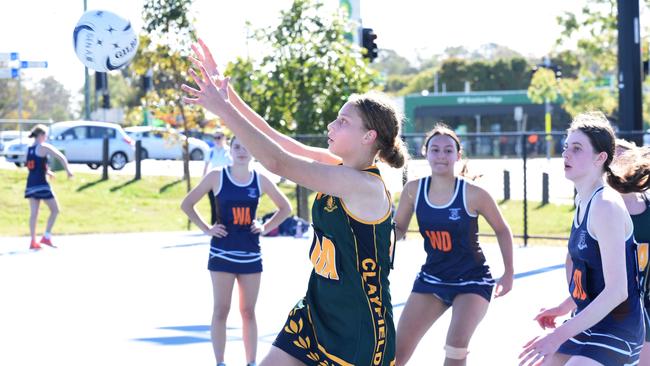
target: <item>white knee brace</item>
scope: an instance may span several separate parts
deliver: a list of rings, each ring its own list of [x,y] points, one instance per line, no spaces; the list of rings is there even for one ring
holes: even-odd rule
[[[447,345],[444,346],[444,347],[446,354],[446,358],[458,360],[461,360],[466,358],[468,353],[469,353],[467,348],[459,348]]]

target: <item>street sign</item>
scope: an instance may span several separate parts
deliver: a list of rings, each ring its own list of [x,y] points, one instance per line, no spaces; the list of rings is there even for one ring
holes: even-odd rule
[[[16,52],[13,52],[9,53],[0,53],[0,61],[11,61],[18,60],[19,56],[20,55]]]
[[[16,78],[18,77],[19,69],[13,68],[4,68],[0,69],[0,79],[11,79]]]
[[[21,61],[20,66],[22,68],[47,68],[48,65],[47,61]]]

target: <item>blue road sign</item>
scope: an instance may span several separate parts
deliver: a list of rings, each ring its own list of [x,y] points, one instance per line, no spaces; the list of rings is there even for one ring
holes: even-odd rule
[[[0,61],[11,61],[18,60],[19,58],[19,54],[18,52],[2,53],[0,51]]]
[[[21,61],[20,64],[20,68],[47,68],[48,64],[47,61]]]
[[[19,73],[19,69],[13,68],[2,68],[4,69],[0,69],[0,79],[2,79],[17,78]]]

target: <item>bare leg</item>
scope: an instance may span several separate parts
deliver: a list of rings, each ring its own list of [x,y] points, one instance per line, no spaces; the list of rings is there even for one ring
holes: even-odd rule
[[[638,366],[650,366],[650,342],[645,342],[640,355],[640,360],[638,364]],[[650,329],[646,329],[646,332],[650,332]]]
[[[484,298],[476,294],[469,293],[455,296],[452,306],[452,317],[447,336],[446,345],[452,347],[466,349],[473,334],[486,313],[490,303]],[[445,358],[444,366],[466,366],[466,358],[461,359]]]
[[[56,197],[53,197],[55,198],[44,200],[44,201],[47,205],[50,211],[50,215],[47,222],[46,231],[47,233],[51,233],[52,231],[53,226],[58,215],[60,211],[59,210],[59,206]]]
[[[555,352],[549,359],[545,360],[542,366],[561,366],[566,365],[567,362],[570,358],[570,356],[565,354]]]
[[[212,280],[214,301],[213,315],[211,326],[211,336],[214,353],[217,363],[224,362],[224,357],[226,341],[226,322],[230,307],[231,301],[232,291],[235,279],[235,274],[223,272],[210,271]]]
[[[396,366],[401,366],[406,364],[411,357],[418,343],[431,326],[449,307],[434,295],[411,292],[398,323],[396,339]]]
[[[239,300],[240,312],[242,317],[243,327],[243,339],[247,363],[252,363],[256,361],[257,337],[257,326],[255,312],[255,307],[259,292],[261,277],[261,273],[255,273],[251,274],[243,274],[237,275],[237,280],[239,288]]]
[[[30,215],[29,226],[31,239],[32,243],[36,241],[36,227],[38,216],[40,204],[40,200],[32,198],[29,198],[30,210]]]
[[[604,365],[592,359],[582,356],[573,356],[564,364],[567,366],[604,366]]]
[[[272,346],[268,354],[262,361],[259,366],[306,366],[305,364],[295,358],[279,348]]]

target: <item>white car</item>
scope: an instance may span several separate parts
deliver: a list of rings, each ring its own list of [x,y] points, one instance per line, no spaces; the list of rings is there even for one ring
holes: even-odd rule
[[[134,160],[135,154],[135,141],[128,136],[120,125],[114,123],[86,121],[68,121],[51,124],[48,142],[63,152],[70,163],[79,163],[86,164],[94,170],[102,164],[103,153],[102,152],[104,135],[109,137],[109,143],[108,162],[113,169],[120,170],[129,162]]]
[[[28,133],[23,132],[23,138],[16,138],[5,143],[4,144],[3,153],[2,153],[5,157],[6,161],[14,163],[17,166],[22,166],[25,164],[27,151],[28,147],[32,145],[34,142],[33,138],[27,138]]]
[[[4,153],[5,145],[10,141],[16,139],[20,137],[20,131],[14,130],[9,130],[7,131],[0,131],[0,155],[4,155]],[[26,137],[30,133],[28,132],[23,132],[23,136]]]
[[[134,140],[140,140],[142,144],[141,159],[171,159],[178,160],[182,159],[182,141],[186,136],[173,129],[158,128],[150,126],[136,126],[124,128],[125,130]],[[209,154],[210,148],[207,143],[199,139],[188,137],[188,149],[191,160],[203,160]]]

